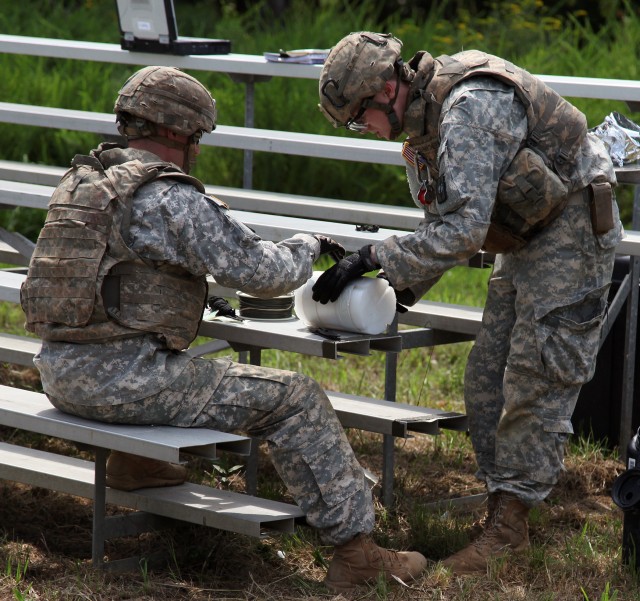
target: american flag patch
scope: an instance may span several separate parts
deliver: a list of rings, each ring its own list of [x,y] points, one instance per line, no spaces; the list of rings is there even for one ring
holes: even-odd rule
[[[410,145],[408,141],[404,141],[402,148],[402,155],[405,160],[409,165],[418,167],[420,171],[423,171],[427,166],[425,159],[420,154],[415,152],[414,148]],[[416,161],[416,155],[417,157],[417,164]]]

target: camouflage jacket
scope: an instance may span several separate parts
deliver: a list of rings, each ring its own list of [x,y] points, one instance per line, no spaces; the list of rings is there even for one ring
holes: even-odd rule
[[[305,283],[312,274],[313,264],[319,254],[319,242],[312,236],[300,234],[278,243],[263,240],[252,231],[230,215],[228,210],[197,190],[193,185],[168,178],[155,180],[140,187],[133,199],[127,246],[140,257],[154,263],[170,265],[181,269],[197,278],[212,274],[219,284],[262,297],[270,297],[288,293]],[[108,341],[97,344],[75,344],[46,341],[35,361],[41,375],[44,391],[52,397],[73,399],[76,404],[93,405],[131,402],[163,390],[173,382],[187,366],[191,359],[186,353],[169,349],[163,341],[152,333],[137,337]],[[220,361],[216,379],[221,379],[228,365],[228,361]]]
[[[410,288],[418,299],[450,268],[464,263],[482,248],[492,219],[500,180],[523,145],[528,133],[527,114],[513,87],[493,77],[477,76],[457,84],[444,100],[441,111],[439,131],[439,143],[436,156],[440,176],[437,183],[439,197],[437,201],[426,204],[420,200],[425,177],[416,163],[407,166],[407,175],[414,202],[424,210],[424,219],[414,233],[403,236],[393,236],[375,245],[378,259],[396,289]],[[615,184],[613,165],[603,144],[593,134],[586,134],[576,151],[574,158],[566,168],[566,184],[569,193],[579,190],[598,177]],[[619,223],[612,235],[620,236]]]
[[[439,201],[438,192],[445,189],[440,179],[436,154],[439,144],[439,126],[443,101],[457,83],[471,77],[490,76],[511,85],[526,111],[528,130],[526,140],[500,180],[492,220],[484,245],[485,249],[494,252],[509,252],[521,247],[561,213],[568,199],[569,192],[565,182],[573,160],[587,132],[586,119],[582,113],[539,79],[501,58],[473,50],[450,56],[444,55],[434,59],[426,52],[419,52],[409,64],[415,69],[409,92],[409,104],[404,114],[404,131],[410,135],[405,144],[415,157],[426,162],[426,176],[423,196],[425,203]]]

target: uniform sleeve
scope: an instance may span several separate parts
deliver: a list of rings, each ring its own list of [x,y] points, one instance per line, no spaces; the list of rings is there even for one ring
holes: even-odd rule
[[[313,264],[319,253],[319,242],[312,236],[301,233],[278,243],[263,240],[246,226],[230,216],[226,208],[184,183],[156,181],[140,190],[135,202],[130,231],[132,247],[142,256],[154,261],[180,266],[195,275],[211,274],[220,284],[258,296],[271,297],[287,293],[303,285],[312,275]]]
[[[396,289],[424,289],[450,268],[463,263],[480,250],[484,242],[494,206],[499,179],[513,159],[526,135],[526,116],[523,105],[514,98],[513,90],[504,84],[485,78],[474,78],[457,86],[444,103],[442,112],[441,139],[437,157],[440,176],[436,183],[437,198],[425,207],[425,218],[414,232],[405,236],[394,236],[375,244],[378,259]],[[410,190],[415,199],[417,184],[411,181],[413,174],[409,173]]]

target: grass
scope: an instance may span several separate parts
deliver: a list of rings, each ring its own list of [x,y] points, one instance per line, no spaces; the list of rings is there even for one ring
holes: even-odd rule
[[[313,3],[295,0],[283,20],[273,19],[259,2],[243,15],[233,9],[234,2],[193,1],[176,3],[181,34],[231,38],[234,52],[252,54],[280,48],[329,47],[350,31],[365,29],[392,31],[404,41],[403,57],[407,60],[419,49],[426,48],[435,56],[473,47],[498,54],[536,73],[638,79],[640,24],[636,7],[629,2],[613,0],[607,14],[617,15],[601,22],[602,28],[594,32],[584,12],[569,9],[561,19],[555,2],[547,6],[540,0],[492,3],[492,9],[480,14],[459,10],[455,19],[449,17],[454,1],[444,2],[416,19],[401,19],[393,14],[380,23],[381,2],[330,0]],[[0,101],[48,105],[73,109],[111,112],[116,91],[131,71],[131,66],[0,54],[4,85],[0,90]],[[253,179],[256,189],[308,195],[310,189],[317,196],[394,204],[410,202],[403,168],[263,153],[255,153]],[[92,0],[58,3],[45,0],[32,0],[13,4],[0,14],[0,31],[13,34],[65,38],[117,43],[120,38],[112,0]],[[317,81],[275,78],[255,85],[255,125],[261,128],[322,134],[353,135],[332,129],[317,109]],[[0,124],[3,143],[0,158],[66,166],[75,153],[84,152],[98,143],[96,135]],[[205,147],[194,174],[210,184],[242,186],[242,150]],[[226,74],[195,72],[217,99],[221,125],[243,125],[244,116],[244,87],[233,82]],[[638,121],[640,114],[630,113],[625,103],[588,99],[572,99],[587,114],[589,125],[593,128],[615,109]],[[624,199],[625,219],[629,212],[629,200]],[[212,5],[221,7],[218,14],[212,14]]]
[[[469,439],[464,433],[445,431],[437,437],[419,435],[411,439],[395,440],[395,501],[391,507],[377,506],[376,540],[395,548],[420,550],[431,560],[423,579],[407,588],[380,582],[357,590],[356,599],[409,599],[510,601],[514,599],[563,601],[591,599],[640,600],[637,576],[621,565],[622,514],[610,499],[611,484],[623,468],[614,450],[590,437],[572,437],[567,452],[566,471],[546,502],[531,513],[531,549],[525,553],[493,564],[487,576],[454,578],[437,562],[468,543],[467,530],[479,512],[442,506],[442,501],[482,493],[482,486],[474,479],[475,462]],[[332,598],[320,584],[331,556],[312,530],[301,528],[294,535],[278,536],[263,541],[189,525],[171,531],[109,541],[106,551],[110,560],[165,548],[169,561],[159,568],[143,562],[137,571],[124,576],[104,574],[90,568],[91,516],[89,501],[7,482],[0,486],[0,522],[5,536],[0,541],[0,563],[6,567],[0,578],[0,599],[111,601],[116,599],[201,601],[225,599],[279,601],[298,599],[313,601]],[[400,353],[398,367],[398,398],[402,401],[450,410],[463,410],[462,378],[468,343],[412,350]],[[329,361],[288,353],[264,351],[262,364],[308,373],[328,388],[383,397],[384,354]],[[209,486],[244,491],[244,464],[233,455],[224,455],[214,466],[200,458],[190,460],[190,479]],[[433,300],[481,304],[488,271],[454,269],[433,294]],[[350,429],[347,434],[361,464],[380,476],[382,468],[382,437]],[[0,438],[13,443],[90,458],[68,442],[0,429]],[[258,494],[266,498],[291,500],[262,449]],[[0,367],[0,381],[37,390],[39,382],[35,371],[7,365]],[[21,328],[22,315],[5,304],[0,309],[7,309],[4,328]]]
[[[473,476],[474,462],[469,442],[463,433],[448,432],[438,437],[421,436],[396,442],[396,503],[390,508],[377,507],[376,539],[383,545],[421,550],[431,561],[422,579],[409,588],[381,583],[358,589],[356,599],[513,600],[640,599],[637,576],[620,564],[621,514],[613,505],[609,496],[611,482],[622,469],[613,452],[587,440],[568,448],[565,472],[547,501],[533,512],[530,520],[531,548],[526,552],[492,564],[487,575],[455,579],[437,562],[468,542],[467,530],[478,512],[432,507],[431,503],[481,492]],[[159,569],[143,562],[138,570],[123,576],[98,572],[89,567],[91,515],[89,502],[49,491],[4,483],[0,491],[0,514],[5,534],[0,543],[0,561],[6,568],[0,576],[0,598],[48,599],[111,601],[115,599],[204,601],[209,599],[314,600],[333,598],[320,585],[331,554],[310,529],[301,528],[294,534],[259,540],[185,524],[178,529],[108,542],[106,553],[111,559],[163,548],[167,551],[168,563]],[[199,458],[190,462],[190,479],[211,485],[243,490],[243,479],[234,468],[236,459],[225,456],[218,471]],[[362,464],[375,471],[380,469],[380,436],[351,431],[347,433]],[[264,454],[260,466],[259,494],[288,499]],[[12,441],[59,452],[77,453],[71,445],[60,448],[61,442],[12,432]]]

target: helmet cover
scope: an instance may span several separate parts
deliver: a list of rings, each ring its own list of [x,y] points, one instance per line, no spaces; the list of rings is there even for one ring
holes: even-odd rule
[[[320,110],[335,127],[345,126],[358,111],[363,100],[374,96],[383,89],[385,84],[394,75],[396,63],[400,60],[402,42],[391,34],[382,34],[370,32],[356,32],[345,36],[330,52],[324,64],[319,81]]]
[[[124,84],[118,94],[114,108],[115,114],[127,113],[148,122],[163,126],[179,135],[190,136],[194,133],[204,131],[208,133],[215,129],[216,119],[216,104],[210,93],[198,80],[176,68],[161,66],[148,66],[134,73]],[[118,130],[125,135],[135,135],[134,128],[127,127],[127,123],[118,118]]]

